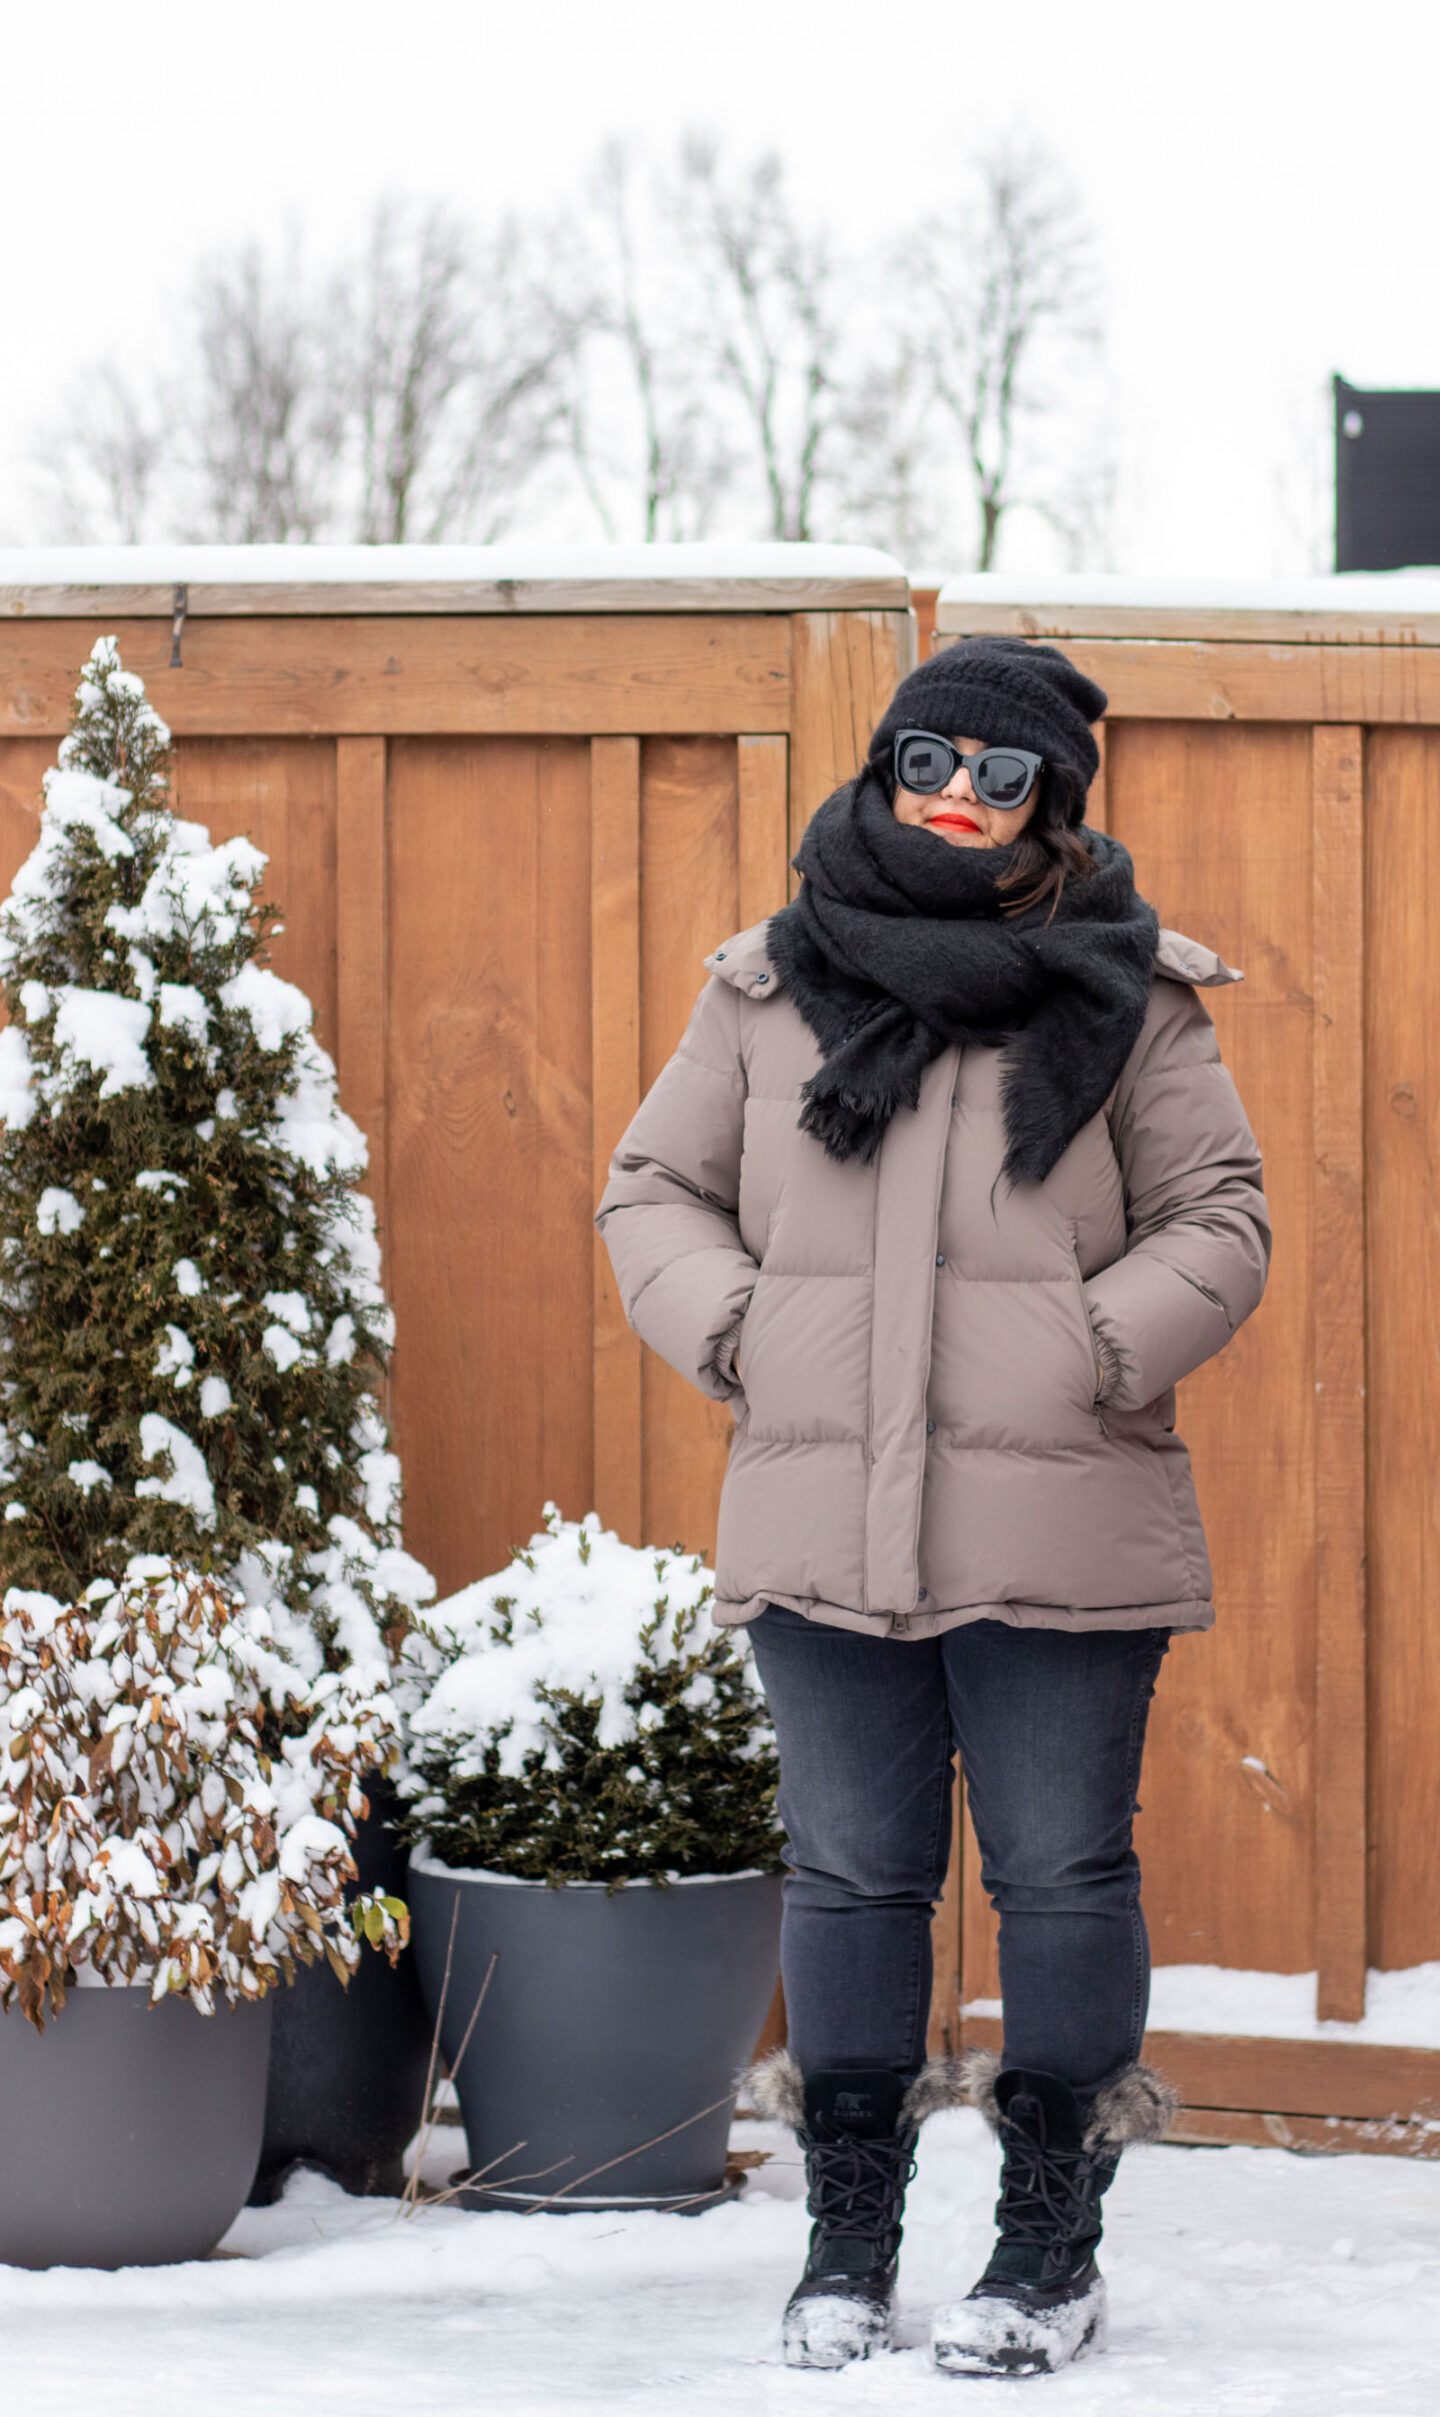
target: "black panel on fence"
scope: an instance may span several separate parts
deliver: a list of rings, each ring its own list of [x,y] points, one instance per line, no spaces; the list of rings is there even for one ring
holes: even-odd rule
[[[1440,565],[1440,391],[1361,391],[1334,377],[1336,472],[1336,570],[1342,572]]]

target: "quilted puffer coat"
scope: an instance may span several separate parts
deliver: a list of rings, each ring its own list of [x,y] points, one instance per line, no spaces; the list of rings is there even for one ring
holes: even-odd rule
[[[802,1085],[820,1062],[819,1048],[768,957],[763,924],[720,947],[683,1039],[618,1145],[598,1215],[630,1323],[655,1351],[736,1416],[716,1543],[716,1616],[740,1624],[773,1602],[828,1623],[904,1639],[982,1618],[1053,1628],[1211,1625],[1211,1572],[1186,1449],[1174,1430],[1174,1384],[1221,1349],[1262,1298],[1270,1241],[1257,1147],[1197,991],[1238,978],[1197,943],[1163,933],[1145,1025],[1104,1110],[1080,1130],[1043,1184],[1005,1184],[999,1051],[952,1045],[926,1068],[917,1109],[896,1112],[874,1163],[835,1163],[798,1125]]]

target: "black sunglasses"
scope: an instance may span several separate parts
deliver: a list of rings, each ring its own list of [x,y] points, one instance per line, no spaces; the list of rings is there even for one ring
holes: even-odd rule
[[[963,755],[951,742],[933,733],[916,729],[901,730],[894,743],[894,773],[900,786],[913,793],[930,796],[944,790],[962,766],[968,771],[974,796],[991,807],[1007,812],[1025,803],[1045,762],[1042,756],[1021,748],[993,746]]]

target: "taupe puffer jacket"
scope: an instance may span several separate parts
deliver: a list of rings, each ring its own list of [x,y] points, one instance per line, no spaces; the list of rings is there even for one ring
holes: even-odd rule
[[[1146,1023],[1104,1111],[1081,1129],[1044,1183],[1006,1187],[997,1049],[951,1046],[925,1070],[918,1109],[895,1114],[874,1164],[836,1163],[798,1126],[801,1086],[820,1062],[819,1047],[768,959],[763,924],[720,947],[681,1044],[620,1141],[598,1214],[629,1320],[649,1346],[737,1417],[716,1542],[718,1618],[740,1624],[771,1602],[849,1629],[914,1639],[981,1617],[1054,1628],[1211,1625],[1211,1575],[1186,1449],[1173,1430],[1175,1383],[1221,1349],[1262,1297],[1270,1248],[1258,1152],[1196,989],[1238,979],[1206,948],[1163,933]]]

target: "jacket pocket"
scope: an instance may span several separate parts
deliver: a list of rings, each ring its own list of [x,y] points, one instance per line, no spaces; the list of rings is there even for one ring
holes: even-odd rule
[[[1072,1227],[1070,1247],[1070,1262],[1079,1312],[1090,1349],[1093,1371],[1092,1412],[1102,1435],[1108,1434],[1102,1410],[1102,1399],[1107,1373],[1092,1319],[1078,1254],[1078,1239]]]
[[[744,1382],[741,1366],[746,1329],[754,1296],[753,1290],[738,1321],[727,1333],[717,1351],[716,1370],[719,1375],[737,1385],[743,1394]]]
[[[781,1273],[765,1267],[759,1274],[737,1340],[740,1390],[756,1433],[816,1439],[830,1435],[864,1433],[868,1395],[870,1352],[870,1285],[868,1275]]]
[[[731,1343],[730,1356],[735,1379],[739,1389],[738,1401],[742,1406],[747,1404],[750,1380],[756,1355],[756,1346],[763,1343],[764,1306],[763,1295],[765,1284],[762,1270],[752,1290]]]

